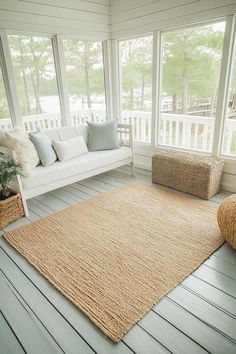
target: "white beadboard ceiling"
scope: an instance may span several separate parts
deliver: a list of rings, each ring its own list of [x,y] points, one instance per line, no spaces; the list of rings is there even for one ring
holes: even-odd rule
[[[111,37],[110,15],[111,9],[110,0],[25,0],[0,0],[0,27],[3,28],[17,30],[47,33],[53,33],[69,35],[78,35],[85,38],[91,38],[106,39]]]
[[[219,18],[231,14],[236,13],[236,0],[0,0],[0,28],[35,32],[65,34],[66,35],[78,35],[85,38],[103,39],[116,38],[121,38],[173,27],[178,26],[185,25],[196,22]]]
[[[153,31],[154,30],[161,30],[177,26],[186,25],[191,23],[224,17],[224,16],[236,13],[236,0],[155,0],[113,0],[111,8],[112,30],[112,38],[121,38]]]

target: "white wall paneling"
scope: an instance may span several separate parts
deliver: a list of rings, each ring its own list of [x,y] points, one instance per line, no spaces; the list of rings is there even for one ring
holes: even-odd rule
[[[162,30],[216,18],[221,18],[228,15],[236,13],[236,4],[235,0],[201,0],[197,1],[189,0],[161,0],[153,1],[145,0],[129,1],[121,0],[121,1],[112,1],[112,38],[124,38],[128,36],[140,34],[156,30]]]
[[[21,115],[21,111],[18,97],[17,92],[15,80],[14,76],[10,50],[6,32],[0,29],[0,57],[3,77],[7,96],[12,123],[13,127],[21,129],[24,129],[24,127]]]
[[[52,0],[48,1],[42,0],[0,0],[0,18],[1,28],[32,31],[44,32],[56,34],[75,34],[86,35],[87,37],[94,38],[106,39],[110,37],[110,10],[109,1],[99,0],[94,1],[78,0],[68,0],[63,2],[59,0]]]

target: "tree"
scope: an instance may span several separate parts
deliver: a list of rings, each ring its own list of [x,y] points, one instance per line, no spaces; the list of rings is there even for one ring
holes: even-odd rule
[[[152,39],[151,35],[146,37],[140,38],[123,41],[120,48],[121,52],[121,57],[123,101],[123,108],[131,110],[136,109],[142,110],[147,109],[145,106],[145,102],[146,94],[149,98],[151,92],[152,80]]]
[[[167,95],[172,96],[172,112],[176,112],[177,108],[177,102],[180,102],[183,114],[187,113],[190,102],[190,97],[208,97],[215,98],[216,94],[216,88],[218,83],[223,41],[223,32],[211,31],[210,25],[199,28],[181,30],[179,31],[166,33],[164,36],[163,55],[163,90]],[[214,105],[215,99],[212,100]]]
[[[23,115],[38,114],[44,113],[41,104],[41,96],[48,93],[46,91],[57,93],[56,82],[56,76],[52,48],[51,39],[46,37],[26,36],[10,35],[9,40],[14,69],[14,73],[16,78],[18,92],[20,99]]]
[[[104,82],[103,67],[102,46],[101,42],[82,41],[72,40],[66,40],[64,45],[67,68],[67,72],[69,81],[70,94],[75,96],[77,100],[80,96],[82,99],[82,103],[87,105],[88,109],[92,107],[92,98],[97,94],[104,94]]]
[[[10,117],[10,113],[9,112],[7,98],[2,75],[1,68],[0,69],[0,119],[2,118],[6,118]]]
[[[180,112],[185,114],[200,102],[201,99],[209,101],[212,112],[215,107],[222,51],[224,32],[213,27],[213,25],[196,28],[173,31],[164,33],[163,36],[162,77],[162,90],[163,96],[166,96],[166,100],[171,100],[172,107],[170,112],[175,113]],[[122,41],[120,45],[121,59],[123,109],[139,109],[141,110],[150,109],[152,97],[152,36],[145,37]],[[145,100],[150,103],[145,105]]]

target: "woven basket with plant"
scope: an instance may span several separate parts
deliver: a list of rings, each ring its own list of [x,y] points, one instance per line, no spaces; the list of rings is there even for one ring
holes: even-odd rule
[[[15,193],[12,189],[12,183],[21,170],[21,166],[13,159],[4,159],[0,161],[0,229],[6,226],[10,223],[18,219],[24,215],[24,212],[20,193]]]

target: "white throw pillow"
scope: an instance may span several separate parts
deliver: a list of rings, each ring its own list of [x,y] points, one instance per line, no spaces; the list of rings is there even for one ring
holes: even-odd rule
[[[88,152],[88,150],[83,137],[81,136],[80,136],[75,138],[64,141],[57,141],[53,140],[52,143],[53,147],[56,152],[59,161],[63,161],[74,158],[80,155],[84,154]]]
[[[31,177],[31,169],[35,168],[40,162],[39,157],[34,145],[30,140],[27,134],[24,132],[15,131],[17,132],[4,132],[1,137],[1,145],[11,150],[15,151],[18,162],[22,168],[22,175],[25,177]]]

